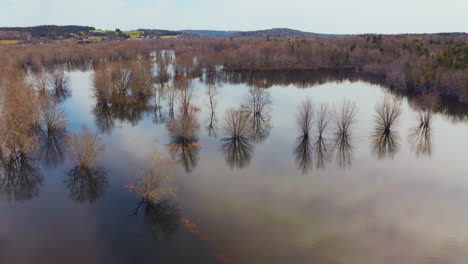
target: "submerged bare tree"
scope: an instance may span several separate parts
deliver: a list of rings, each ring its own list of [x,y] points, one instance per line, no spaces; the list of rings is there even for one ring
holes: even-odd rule
[[[302,169],[303,174],[307,174],[308,170],[312,168],[312,146],[310,142],[310,135],[312,127],[313,115],[313,105],[311,99],[307,98],[299,107],[298,114],[296,120],[299,132],[299,135],[297,139],[297,145],[294,151],[295,157],[299,167]]]
[[[169,144],[170,148],[170,152],[173,157],[176,157],[180,164],[182,164],[186,172],[191,172],[196,166],[198,162],[198,154],[199,150],[198,137],[199,124],[196,115],[199,110],[191,104],[192,92],[184,89],[179,91],[179,95],[178,95],[180,106],[178,115],[168,121],[167,126],[171,137],[171,141]]]
[[[245,99],[245,104],[242,106],[249,112],[249,120],[251,124],[252,130],[251,137],[253,141],[258,142],[262,142],[268,137],[272,127],[271,123],[270,106],[272,102],[270,93],[267,89],[255,87],[250,87],[249,92]]]
[[[57,101],[61,102],[70,97],[71,96],[70,81],[69,77],[65,75],[64,71],[62,70],[57,70],[50,74],[49,79],[50,86],[52,87],[52,94],[56,99]]]
[[[401,105],[395,100],[391,100],[389,97],[385,97],[382,103],[378,104],[376,108],[375,122],[373,136],[373,148],[378,158],[382,158],[389,157],[393,158],[396,153],[399,149],[399,137],[394,127],[397,123],[401,114]]]
[[[153,238],[157,239],[160,233],[166,238],[176,231],[180,222],[180,210],[171,200],[174,195],[173,185],[172,182],[175,175],[175,163],[163,154],[155,154],[145,171],[138,176],[136,183],[127,186],[140,197],[140,202],[135,210],[134,215],[138,214],[140,208],[143,206],[144,210],[144,220],[146,225],[150,228]]]
[[[27,82],[23,73],[16,72],[10,76],[6,76],[0,80],[0,195],[9,200],[18,200],[22,201],[31,199],[38,194],[42,179],[33,157],[37,150],[37,131],[40,126],[39,110],[36,98],[36,92],[31,84]]]
[[[48,95],[49,91],[50,79],[50,74],[46,71],[41,71],[34,75],[33,80],[33,81],[35,88],[38,93],[39,94],[44,96]]]
[[[353,147],[351,143],[352,126],[356,121],[356,104],[346,99],[346,100],[342,102],[341,107],[335,108],[334,113],[335,126],[334,149],[338,163],[342,167],[346,167],[351,165]]]
[[[234,110],[236,109],[228,109],[224,123],[224,136],[222,139],[222,149],[225,155],[225,159],[230,168],[244,168],[249,164],[252,156],[253,148],[253,144],[250,142],[251,128],[249,120],[249,112],[244,109]]]
[[[40,118],[41,128],[39,132],[39,142],[40,144],[39,153],[46,167],[54,166],[55,167],[62,162],[63,162],[65,154],[64,150],[66,135],[67,134],[65,113],[63,111],[58,105],[57,101],[51,99],[47,96],[40,95],[39,100]]]
[[[175,175],[175,166],[176,164],[163,154],[155,154],[150,161],[150,163],[143,173],[138,176],[136,183],[127,186],[141,198],[144,203],[157,203],[169,199],[175,194],[172,185],[172,181]]]
[[[419,112],[417,118],[418,125],[412,129],[409,138],[412,148],[418,157],[421,156],[430,156],[432,153],[432,112],[431,108],[427,108],[424,110]]]
[[[315,149],[316,167],[319,168],[324,168],[325,162],[330,156],[331,147],[329,141],[326,136],[327,129],[329,128],[330,120],[331,122],[331,117],[330,113],[326,104],[320,104],[320,110],[317,114],[317,119],[316,123],[317,129],[317,134],[314,145]]]
[[[300,134],[300,137],[303,137],[308,138],[312,128],[313,114],[313,106],[312,101],[310,98],[306,98],[302,103],[299,108],[298,116],[297,117],[297,121]]]
[[[140,59],[123,62],[116,62],[104,64],[96,68],[93,78],[94,97],[96,98],[96,104],[93,110],[96,119],[96,123],[102,132],[110,132],[114,126],[114,120],[129,122],[133,126],[137,125],[143,117],[152,108],[150,101],[154,94],[152,70],[152,64],[148,61]]]
[[[215,98],[218,93],[217,87],[214,85],[209,84],[211,85],[208,85],[207,93],[209,101],[210,111],[210,115],[206,129],[208,131],[208,135],[210,136],[217,137],[216,133],[217,127],[217,122],[216,111],[217,103],[216,98]]]
[[[71,198],[78,202],[82,202],[86,201],[92,203],[103,194],[107,186],[107,181],[106,172],[102,169],[96,167],[96,162],[102,158],[105,147],[100,137],[96,134],[91,133],[86,126],[83,126],[80,132],[72,133],[68,137],[66,142],[69,150],[68,156],[74,167],[69,171],[68,176],[65,182],[70,191]]]
[[[162,124],[166,122],[167,117],[167,113],[163,112],[164,107],[162,103],[163,98],[165,97],[168,89],[165,85],[164,83],[163,83],[156,87],[156,90],[154,100],[155,101],[152,113],[153,119],[153,123],[158,124]]]

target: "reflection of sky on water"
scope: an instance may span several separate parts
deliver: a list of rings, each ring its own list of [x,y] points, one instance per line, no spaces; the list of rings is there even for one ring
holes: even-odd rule
[[[466,155],[468,127],[466,123],[454,123],[435,113],[432,122],[432,156],[417,157],[408,141],[408,136],[416,124],[415,113],[404,98],[402,119],[395,127],[400,136],[400,148],[393,158],[379,159],[372,151],[372,134],[375,105],[382,100],[386,92],[378,86],[362,82],[331,82],[300,90],[292,86],[274,86],[268,89],[271,94],[272,130],[266,140],[253,146],[252,161],[243,169],[229,167],[222,151],[220,138],[209,137],[205,128],[210,112],[205,85],[194,80],[194,104],[200,108],[197,117],[201,127],[198,132],[200,148],[198,163],[190,175],[177,169],[177,202],[182,215],[198,225],[222,253],[241,263],[396,263],[427,263],[450,260],[467,261],[468,257],[464,250],[468,233],[466,202],[468,198],[468,159]],[[106,169],[109,185],[104,194],[93,204],[81,204],[73,202],[64,183],[69,164],[62,165],[55,169],[43,169],[44,181],[38,198],[22,203],[0,202],[0,248],[7,253],[0,261],[26,263],[34,259],[44,264],[46,255],[52,262],[72,259],[77,263],[144,263],[156,260],[168,263],[198,260],[204,263],[215,262],[210,247],[181,226],[168,240],[153,240],[141,216],[131,216],[139,200],[125,187],[144,167],[152,153],[168,150],[169,136],[165,124],[154,124],[150,115],[145,115],[136,126],[118,121],[111,133],[102,135],[106,147],[105,159],[97,165]],[[294,150],[298,134],[296,123],[297,106],[309,96],[317,109],[320,103],[328,103],[331,110],[346,98],[357,104],[357,122],[351,132],[352,158],[350,167],[341,168],[332,157],[321,170],[313,167],[304,175],[295,161]],[[85,124],[96,132],[95,119],[91,111],[95,104],[90,87],[90,72],[72,72],[71,76],[73,96],[64,103],[70,131],[75,131]],[[239,107],[248,92],[248,86],[241,84],[226,84],[218,89],[216,114],[218,122],[218,135],[223,135],[224,116],[227,109]],[[17,250],[30,252],[26,256]]]

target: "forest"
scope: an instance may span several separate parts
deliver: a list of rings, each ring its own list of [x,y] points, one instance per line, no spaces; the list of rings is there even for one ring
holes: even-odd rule
[[[38,72],[53,68],[58,65],[66,65],[71,67],[96,66],[104,62],[113,61],[123,61],[165,51],[173,51],[174,57],[170,60],[159,60],[157,64],[159,69],[157,79],[163,80],[170,76],[189,78],[199,77],[204,74],[213,74],[221,72],[307,71],[311,72],[322,69],[349,69],[359,74],[376,77],[393,90],[413,94],[432,94],[463,103],[468,103],[468,53],[467,34],[431,34],[427,35],[370,35],[331,37],[277,37],[258,38],[252,37],[240,38],[202,38],[160,39],[113,41],[83,45],[68,43],[53,43],[41,45],[20,45],[0,47],[0,56],[2,76],[15,75],[29,71]]]

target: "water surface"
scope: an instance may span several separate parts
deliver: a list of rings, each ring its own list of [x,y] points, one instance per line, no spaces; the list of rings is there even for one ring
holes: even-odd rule
[[[466,108],[450,104],[438,106],[432,117],[430,135],[421,139],[413,134],[420,108],[413,98],[391,94],[388,89],[373,81],[335,73],[320,76],[315,73],[236,74],[216,80],[194,79],[188,84],[193,93],[191,104],[196,108],[195,117],[200,127],[196,130],[197,143],[172,156],[179,163],[174,184],[176,191],[174,198],[157,208],[141,208],[135,213],[140,199],[125,186],[134,181],[155,152],[169,153],[173,139],[166,123],[171,117],[168,93],[150,99],[151,109],[102,114],[93,95],[93,71],[70,71],[72,96],[60,105],[66,111],[68,132],[78,131],[83,124],[100,134],[106,147],[104,158],[97,165],[106,172],[105,179],[98,184],[97,191],[88,191],[86,183],[72,181],[68,173],[72,166],[69,161],[51,162],[44,158],[33,161],[38,173],[38,182],[21,182],[15,195],[4,193],[0,202],[0,263],[312,263],[468,263],[468,155],[468,125]],[[346,100],[357,104],[356,120],[350,131],[349,144],[343,148],[336,148],[334,123],[330,123],[324,136],[328,150],[321,153],[314,144],[316,130],[314,125],[309,149],[303,148],[297,123],[298,108],[305,98],[311,98],[316,113],[321,104],[327,104],[331,112]],[[226,145],[224,125],[228,109],[236,109],[249,104],[254,89],[261,89],[271,100],[263,110],[257,133],[237,149]],[[392,129],[394,146],[384,149],[377,147],[374,137],[376,107],[385,97],[401,102],[402,112],[399,121]],[[179,100],[175,98],[174,112],[177,116]],[[209,90],[215,92],[210,104]]]

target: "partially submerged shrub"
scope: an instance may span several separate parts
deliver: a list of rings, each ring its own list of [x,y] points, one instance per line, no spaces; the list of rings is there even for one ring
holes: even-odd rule
[[[311,130],[312,129],[313,113],[313,106],[312,102],[310,98],[308,98],[303,101],[299,107],[299,110],[297,118],[297,122],[301,137],[308,138]]]
[[[263,88],[251,87],[248,94],[245,99],[245,104],[241,105],[249,112],[249,121],[251,125],[252,132],[250,137],[256,142],[262,142],[268,137],[272,127],[271,123],[270,106],[272,102],[270,93],[267,89]]]
[[[401,105],[395,100],[391,100],[387,96],[383,101],[383,102],[377,105],[376,108],[375,124],[373,136],[374,140],[373,146],[374,150],[377,154],[378,158],[383,158],[388,156],[393,158],[393,157],[399,148],[399,137],[396,131],[394,131],[394,127],[398,121],[401,114]]]
[[[175,163],[163,154],[156,154],[151,160],[149,165],[144,172],[139,175],[136,183],[127,186],[140,197],[144,203],[149,203],[156,204],[172,197],[173,193],[172,180],[175,175]]]
[[[347,137],[350,132],[351,127],[356,121],[356,104],[348,100],[345,100],[337,110],[335,107],[334,116],[336,128],[336,134],[340,135],[343,137]]]
[[[32,85],[26,82],[24,75],[18,72],[11,72],[13,73],[0,81],[0,157],[2,160],[13,159],[21,155],[26,155],[34,152],[37,148],[37,144],[35,131],[39,124],[39,113],[36,100],[36,95]]]
[[[179,112],[176,116],[168,120],[167,125],[171,138],[171,142],[169,143],[170,149],[170,154],[180,162],[187,172],[191,172],[196,165],[198,161],[199,144],[198,143],[198,131],[200,126],[196,115],[198,111],[198,108],[194,107],[191,102],[191,89],[186,87],[179,90],[178,97],[180,105]]]
[[[100,196],[102,195],[107,186],[106,172],[102,169],[95,166],[97,161],[102,158],[105,147],[100,137],[96,134],[91,133],[86,126],[83,126],[80,132],[71,133],[68,137],[66,143],[69,150],[68,156],[74,166],[68,173],[68,177],[65,183],[70,191],[70,195],[72,199],[78,202],[85,202],[83,201],[93,202]]]
[[[208,85],[207,93],[209,100],[210,110],[210,115],[208,123],[206,127],[206,128],[208,132],[209,136],[213,136],[216,137],[217,125],[217,121],[216,112],[217,102],[216,98],[215,98],[218,92],[216,87],[217,86],[209,84],[211,85]]]
[[[356,104],[348,100],[344,100],[338,109],[335,108],[334,114],[335,124],[335,128],[334,149],[338,162],[341,167],[346,167],[351,164],[353,147],[351,143],[352,126],[356,121],[355,117],[356,115]]]
[[[110,102],[120,104],[126,104],[147,101],[153,94],[153,83],[152,68],[150,63],[144,60],[134,60],[136,61],[122,62],[117,62],[104,64],[96,68],[93,80],[94,84],[95,96],[99,101]]]
[[[400,103],[387,97],[385,97],[382,103],[381,103],[376,106],[375,127],[375,133],[386,134],[392,133],[391,132],[392,127],[397,123],[402,111]]]
[[[320,110],[317,114],[317,119],[316,123],[317,129],[317,134],[314,145],[315,149],[316,164],[317,168],[323,168],[325,162],[329,157],[330,153],[330,145],[326,136],[326,132],[329,127],[331,115],[326,104],[320,104]]]
[[[312,147],[310,141],[310,135],[312,127],[313,115],[313,105],[311,99],[307,98],[300,104],[298,114],[296,119],[297,125],[299,132],[299,136],[297,139],[297,145],[294,151],[295,157],[299,167],[302,169],[303,174],[306,174],[312,166]]]
[[[52,88],[52,93],[59,102],[60,102],[66,99],[71,96],[70,81],[69,77],[65,75],[64,71],[60,70],[56,70],[50,74],[49,81]]]
[[[235,167],[240,168],[247,166],[250,162],[253,150],[253,146],[250,141],[250,137],[252,130],[249,118],[249,112],[242,108],[237,110],[232,109],[227,110],[224,125],[224,136],[222,139],[223,144],[222,148],[224,152],[226,161],[231,168]]]
[[[69,157],[72,163],[80,170],[80,174],[86,175],[88,169],[94,167],[97,161],[102,158],[105,146],[102,142],[101,138],[96,134],[91,133],[86,126],[83,126],[80,132],[71,133],[67,140],[67,145],[69,149]]]
[[[429,107],[427,109],[419,112],[417,116],[417,126],[412,129],[409,137],[411,145],[413,150],[417,156],[430,156],[432,153],[432,111]]]

